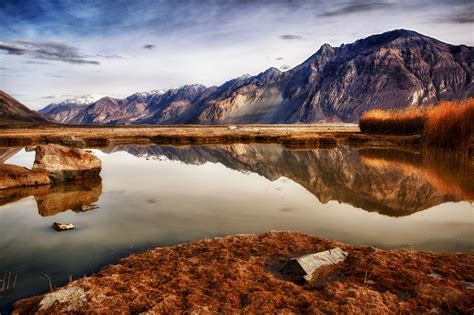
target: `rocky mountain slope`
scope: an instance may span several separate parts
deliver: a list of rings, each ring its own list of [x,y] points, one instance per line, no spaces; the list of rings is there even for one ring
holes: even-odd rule
[[[29,109],[18,101],[3,91],[0,91],[0,124],[7,124],[30,123],[38,123],[43,124],[50,123],[49,119],[34,111]]]
[[[138,93],[121,100],[106,97],[85,107],[65,106],[48,106],[41,112],[58,121],[81,124],[165,124],[188,123],[217,124],[240,123],[312,123],[324,121],[357,122],[362,113],[373,108],[402,108],[412,105],[419,106],[445,99],[459,99],[474,96],[473,72],[474,47],[450,45],[412,31],[404,30],[396,30],[361,39],[351,44],[335,47],[325,44],[313,55],[301,64],[285,72],[271,68],[255,76],[243,76],[229,81],[218,87],[214,86],[207,88],[201,85],[189,85],[159,93]]]

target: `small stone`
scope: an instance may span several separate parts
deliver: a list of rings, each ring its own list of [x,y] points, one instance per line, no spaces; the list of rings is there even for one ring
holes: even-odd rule
[[[77,227],[75,224],[70,223],[66,223],[66,224],[54,222],[52,226],[55,230],[59,232],[61,231],[65,231],[69,230],[74,229]]]

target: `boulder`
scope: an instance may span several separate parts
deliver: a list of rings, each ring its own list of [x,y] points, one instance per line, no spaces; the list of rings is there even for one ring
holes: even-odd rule
[[[61,138],[61,144],[62,144],[69,147],[78,148],[82,148],[86,147],[86,142],[81,138],[73,136],[63,136],[65,137]]]
[[[303,279],[309,282],[318,279],[323,274],[327,273],[328,269],[332,269],[332,267],[344,261],[347,257],[348,253],[337,247],[336,248],[321,252],[306,255],[290,259],[282,271],[286,274],[295,276]]]
[[[55,144],[48,144],[46,145],[40,145],[36,147],[36,154],[33,169],[40,172],[46,172],[53,182],[59,182],[84,179],[98,176],[101,170],[101,161],[91,153]]]
[[[38,170],[30,170],[26,168],[20,166],[8,164],[0,164],[0,189],[4,189],[16,187],[22,187],[42,185],[46,185],[52,183],[46,172]]]

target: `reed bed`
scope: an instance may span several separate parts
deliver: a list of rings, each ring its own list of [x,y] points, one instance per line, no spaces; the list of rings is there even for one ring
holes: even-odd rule
[[[435,147],[467,151],[473,140],[474,126],[474,97],[463,101],[443,101],[438,104],[425,107],[410,107],[401,111],[375,109],[367,112],[360,118],[359,125],[361,132],[371,134],[386,134],[409,135],[422,134],[423,144],[430,147]]]

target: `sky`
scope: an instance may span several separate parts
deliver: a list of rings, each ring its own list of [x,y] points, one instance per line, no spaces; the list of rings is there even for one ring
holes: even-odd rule
[[[246,74],[254,75],[272,66],[284,71],[297,65],[314,53],[325,43],[336,46],[378,33],[401,28],[413,30],[449,43],[474,46],[474,0],[399,0],[358,0],[193,0],[17,0],[0,0],[0,88],[31,108],[39,109],[48,104],[76,96],[94,94],[122,97],[138,92],[171,88],[189,84],[219,85],[230,79]]]

